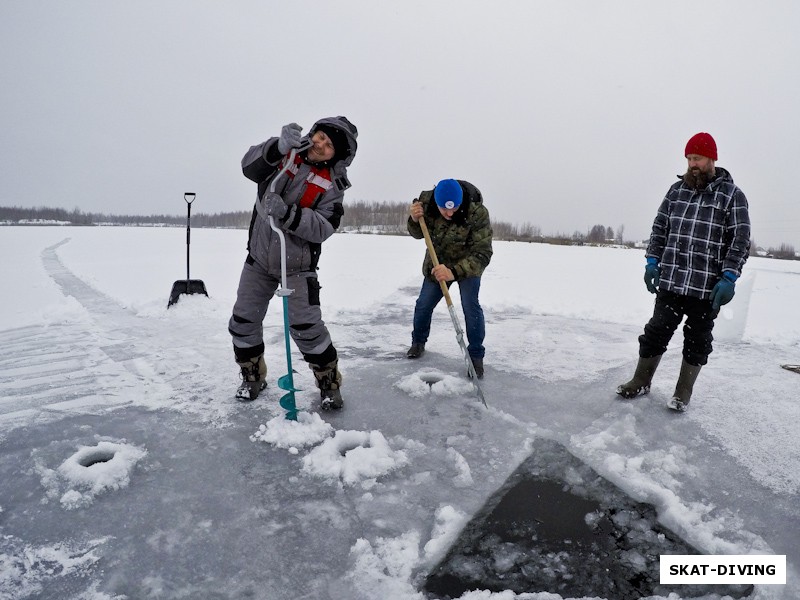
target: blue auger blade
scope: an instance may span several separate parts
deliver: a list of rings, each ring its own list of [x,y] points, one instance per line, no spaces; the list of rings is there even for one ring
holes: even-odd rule
[[[279,405],[287,411],[285,418],[288,420],[297,420],[298,409],[296,408],[295,393],[300,390],[294,387],[293,377],[293,373],[289,372],[278,379],[278,388],[288,391],[279,401]]]
[[[282,376],[278,380],[278,388],[292,392],[302,391],[294,386],[293,378],[291,374],[287,374]]]
[[[286,394],[280,399],[279,403],[282,408],[287,411],[285,417],[286,420],[290,420],[297,421],[297,415],[299,411],[296,406],[294,392],[291,391]]]

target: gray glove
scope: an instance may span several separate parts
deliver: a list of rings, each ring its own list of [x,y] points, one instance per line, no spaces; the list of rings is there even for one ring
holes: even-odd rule
[[[279,195],[274,193],[267,193],[263,200],[263,205],[267,215],[271,216],[278,220],[282,220],[286,215],[290,209]]]
[[[292,148],[298,148],[301,144],[301,135],[302,127],[295,123],[291,123],[282,127],[281,133],[277,144],[279,152],[283,155],[288,154]]]

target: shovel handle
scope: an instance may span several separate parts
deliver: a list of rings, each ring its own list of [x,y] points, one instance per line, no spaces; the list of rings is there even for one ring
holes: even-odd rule
[[[432,260],[434,267],[438,266],[439,262],[426,224],[424,215],[420,217],[419,223],[421,227],[427,248]],[[448,288],[445,282],[439,280],[439,283],[448,306],[452,306],[452,300],[450,296]]]
[[[187,275],[186,279],[187,293],[189,288],[190,270],[189,248],[190,244],[190,228],[191,206],[192,202],[195,200],[196,194],[191,192],[185,192],[184,197],[187,204],[187,231],[186,235],[187,253],[187,257],[186,261],[187,265]]]

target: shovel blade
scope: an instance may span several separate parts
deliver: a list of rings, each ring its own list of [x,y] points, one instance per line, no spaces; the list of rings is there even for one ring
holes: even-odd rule
[[[181,295],[186,295],[201,294],[208,296],[205,284],[202,280],[193,280],[181,280],[175,281],[172,287],[168,304],[168,308],[177,303]]]

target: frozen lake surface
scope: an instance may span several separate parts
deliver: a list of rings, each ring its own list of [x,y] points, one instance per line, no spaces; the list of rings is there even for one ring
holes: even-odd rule
[[[425,600],[445,571],[480,583],[458,592],[463,600],[563,600],[577,598],[618,600],[616,584],[629,597],[678,600],[696,592],[653,584],[653,555],[672,544],[706,554],[786,554],[787,586],[756,585],[744,598],[790,600],[800,597],[800,434],[799,375],[779,368],[780,363],[800,363],[800,263],[750,258],[733,302],[724,308],[716,327],[715,351],[700,376],[689,412],[678,416],[665,408],[680,366],[680,330],[666,354],[648,397],[622,402],[613,392],[635,367],[638,335],[652,310],[652,297],[644,289],[642,251],[497,242],[481,291],[488,326],[484,408],[467,379],[445,305],[437,308],[427,354],[415,362],[405,359],[425,244],[411,238],[337,234],[325,245],[320,264],[323,314],[340,354],[346,406],[341,413],[319,415],[312,374],[294,351],[299,419],[291,425],[276,403],[282,394],[275,382],[286,370],[280,302],[273,303],[265,323],[270,385],[262,399],[243,405],[232,398],[239,380],[226,327],[247,242],[245,230],[192,231],[192,277],[204,281],[210,296],[187,296],[167,310],[171,284],[185,275],[185,229],[1,227],[0,238],[2,294],[0,308],[0,599],[118,600],[143,598]],[[630,539],[614,547],[620,558],[589,556],[599,536]],[[536,494],[557,499],[524,506]]]

